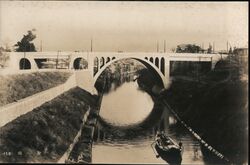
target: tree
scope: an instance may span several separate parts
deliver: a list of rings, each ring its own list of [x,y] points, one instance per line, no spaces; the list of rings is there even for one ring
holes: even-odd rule
[[[171,48],[171,51],[174,53],[176,49],[177,48]]]
[[[207,53],[210,54],[212,53],[212,47],[209,43],[209,49],[208,47]]]
[[[5,52],[7,52],[11,51],[7,48],[6,49],[2,47],[0,47],[0,68],[3,68],[7,66],[7,62],[9,59],[9,55]]]
[[[33,30],[29,30],[27,35],[24,35],[22,39],[20,40],[22,41],[18,41],[17,44],[13,45],[17,47],[15,50],[15,51],[20,52],[35,52],[36,50],[35,45],[32,43],[30,42],[33,41],[36,37],[35,33],[34,35],[32,31],[35,31],[35,29],[31,29]]]
[[[179,53],[198,53],[202,50],[201,47],[193,44],[181,44],[183,45],[178,45],[176,49],[176,52]]]

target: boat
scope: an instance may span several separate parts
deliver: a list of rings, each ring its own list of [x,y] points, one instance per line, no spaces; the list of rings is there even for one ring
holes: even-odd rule
[[[155,153],[157,152],[156,157],[158,158],[160,157],[168,163],[168,164],[173,165],[180,165],[182,161],[182,157],[183,149],[181,141],[178,145],[172,138],[171,138],[163,133],[159,134],[157,134],[155,140],[151,145]],[[156,149],[156,152],[155,151]]]

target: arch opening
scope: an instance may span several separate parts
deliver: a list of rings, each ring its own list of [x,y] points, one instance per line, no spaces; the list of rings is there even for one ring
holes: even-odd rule
[[[79,57],[81,58],[76,58],[73,63],[73,68],[76,69],[87,69],[88,68],[88,64],[87,60],[84,60],[86,59]]]
[[[101,69],[104,65],[105,63],[105,61],[104,57],[101,57],[100,60],[100,67]]]
[[[157,67],[158,69],[159,67],[159,59],[158,56],[155,60],[155,64]]]
[[[98,71],[99,65],[99,61],[97,57],[95,57],[94,60],[94,76]]]
[[[106,63],[110,62],[110,57],[107,57],[106,62]]]
[[[149,61],[153,63],[154,61],[153,57],[150,57]]]
[[[150,74],[155,76],[155,80],[160,83],[161,86],[165,87],[165,83],[167,83],[164,76],[161,72],[156,66],[149,63],[150,62],[144,59],[142,59],[131,57],[125,57],[123,58],[114,60],[110,62],[99,70],[94,76],[94,84],[95,84],[99,76],[103,73],[105,69],[109,67],[109,66],[115,62],[120,60],[131,59],[138,61],[141,63],[149,70]]]
[[[164,76],[165,74],[165,59],[162,57],[160,61],[161,67],[160,65],[160,70]]]
[[[19,63],[19,68],[22,70],[27,69],[31,69],[31,65],[30,61],[26,58],[22,58]]]

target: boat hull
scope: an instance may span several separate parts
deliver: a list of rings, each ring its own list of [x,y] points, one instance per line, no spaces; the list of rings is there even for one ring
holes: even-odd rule
[[[172,148],[168,150],[165,150],[160,147],[159,147],[156,143],[155,148],[160,157],[164,160],[171,165],[180,165],[182,161],[182,158],[180,150],[176,149],[177,148]]]

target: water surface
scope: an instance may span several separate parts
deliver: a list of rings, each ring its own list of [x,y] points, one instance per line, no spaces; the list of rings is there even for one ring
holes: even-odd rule
[[[189,132],[179,125],[173,115],[164,106],[159,103],[155,104],[149,95],[145,92],[139,89],[136,82],[126,82],[117,88],[113,87],[110,92],[105,94],[103,98],[100,114],[101,119],[98,123],[95,135],[96,139],[93,145],[92,154],[92,163],[142,163],[165,164],[167,163],[160,158],[156,158],[154,151],[151,146],[157,131],[164,131],[177,142],[181,141],[184,145],[183,164],[205,164],[200,148],[200,144],[193,137]]]

